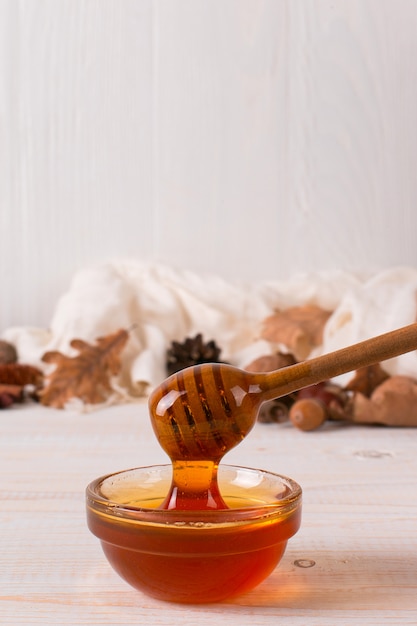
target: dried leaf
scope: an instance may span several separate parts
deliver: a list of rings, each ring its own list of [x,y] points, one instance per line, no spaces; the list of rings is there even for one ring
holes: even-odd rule
[[[23,396],[23,385],[7,384],[0,383],[0,394],[4,394],[5,393],[11,396],[17,400],[21,399]]]
[[[363,367],[356,371],[352,380],[347,384],[345,388],[347,391],[360,392],[366,397],[370,397],[374,390],[384,381],[390,377],[383,369],[380,364],[374,364],[374,365]]]
[[[28,385],[40,386],[43,382],[43,373],[37,367],[19,363],[9,363],[5,364],[0,364],[0,383],[4,384],[17,385],[23,386]]]
[[[121,366],[120,354],[129,337],[128,331],[121,329],[114,333],[97,339],[95,346],[79,339],[73,339],[70,344],[74,348],[80,353],[76,357],[70,357],[57,351],[51,351],[44,354],[42,360],[46,363],[51,363],[57,366],[47,378],[47,385],[39,394],[42,404],[62,409],[71,398],[78,398],[87,404],[97,404],[105,401],[113,391],[110,382],[111,376],[115,376],[120,370]]]
[[[312,349],[322,343],[324,327],[332,312],[327,311],[316,305],[309,304],[304,306],[291,307],[285,310],[276,311],[275,314],[265,319],[261,336],[264,339],[271,342],[284,344],[297,360],[301,361],[308,357]]]

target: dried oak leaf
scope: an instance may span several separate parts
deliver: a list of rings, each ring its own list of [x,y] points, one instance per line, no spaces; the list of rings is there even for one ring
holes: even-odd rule
[[[38,393],[42,404],[62,409],[71,398],[78,398],[88,404],[97,404],[105,401],[112,391],[110,377],[115,375],[120,371],[121,365],[120,355],[129,337],[128,331],[121,329],[114,333],[96,339],[96,346],[79,339],[73,339],[69,344],[79,352],[78,356],[70,357],[57,351],[50,351],[44,354],[42,359],[45,363],[56,364],[56,368],[47,377],[47,385]]]
[[[284,344],[297,360],[301,361],[307,358],[313,348],[321,344],[324,327],[332,312],[323,309],[317,305],[307,304],[308,305],[297,306],[282,310],[277,310],[275,313],[264,320],[261,336],[264,339],[271,342]]]

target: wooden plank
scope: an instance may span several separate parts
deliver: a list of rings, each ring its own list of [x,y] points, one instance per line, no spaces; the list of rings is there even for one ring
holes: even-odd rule
[[[115,2],[111,1],[43,0],[37,3],[6,1],[1,2],[1,27],[3,32],[2,81],[0,85],[0,106],[4,136],[0,150],[0,195],[2,235],[7,244],[0,246],[0,262],[2,287],[10,296],[0,312],[0,328],[16,324],[49,324],[53,308],[76,269],[98,260],[127,255],[147,256],[152,248],[151,177],[151,32],[151,0]]]
[[[15,323],[48,326],[56,303],[76,269],[97,260],[120,256],[151,257],[198,271],[211,271],[241,281],[289,277],[296,272],[336,268],[366,271],[397,264],[415,265],[416,185],[417,131],[413,122],[417,98],[416,81],[412,80],[417,20],[414,0],[401,0],[401,11],[393,0],[311,0],[287,3],[283,0],[228,0],[218,3],[207,0],[125,0],[122,4],[109,0],[42,0],[38,2],[3,0],[0,4],[0,108],[3,132],[0,147],[0,279],[5,296],[0,311],[0,330]]]
[[[267,274],[276,275],[277,250],[285,235],[279,228],[282,214],[285,210],[286,185],[287,114],[285,93],[287,85],[287,32],[286,3],[281,0],[268,0],[258,3],[236,0],[214,3],[209,0],[180,0],[176,2],[157,2],[155,18],[156,29],[155,102],[155,208],[159,221],[158,257],[198,271],[220,273],[227,278],[245,280]]]
[[[417,129],[409,123],[417,102],[417,84],[408,78],[414,74],[414,55],[411,51],[415,43],[417,16],[415,1],[406,0],[399,5],[391,0],[320,0],[292,3],[289,36],[291,65],[289,87],[290,134],[289,149],[289,186],[288,209],[293,219],[288,223],[286,255],[291,249],[297,252],[286,265],[294,271],[304,271],[308,267],[316,268],[343,267],[362,271],[394,265],[415,264],[416,258],[413,239],[417,182],[409,166],[417,161]]]
[[[316,626],[348,623],[362,625],[417,623],[417,496],[414,479],[417,468],[413,430],[332,425],[311,433],[303,433],[288,425],[257,424],[251,434],[225,458],[224,462],[262,468],[289,475],[299,481],[304,491],[303,520],[301,530],[289,543],[281,564],[263,584],[247,595],[222,604],[197,607],[167,604],[153,600],[129,588],[109,567],[96,538],[89,533],[85,523],[84,488],[89,481],[101,474],[136,466],[167,461],[151,429],[145,402],[83,414],[29,406],[1,412],[2,434],[0,441],[0,531],[3,545],[0,554],[0,623],[15,625],[102,624],[207,625],[220,618],[227,626],[255,624],[261,626],[277,622],[300,626],[306,623]]]

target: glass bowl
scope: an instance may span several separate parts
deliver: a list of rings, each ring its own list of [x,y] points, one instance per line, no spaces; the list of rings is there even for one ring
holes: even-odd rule
[[[167,601],[186,603],[217,602],[246,592],[254,588],[272,572],[283,556],[288,540],[299,529],[301,517],[301,487],[290,478],[259,469],[222,465],[218,468],[218,480],[221,493],[229,508],[217,510],[191,511],[165,510],[158,508],[165,499],[171,485],[172,465],[155,465],[127,470],[99,478],[89,484],[86,491],[87,520],[90,531],[100,539],[104,553],[114,570],[133,587],[151,596]]]

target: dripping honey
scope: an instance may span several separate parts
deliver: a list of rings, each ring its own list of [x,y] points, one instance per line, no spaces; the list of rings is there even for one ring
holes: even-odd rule
[[[172,510],[216,510],[230,508],[221,495],[217,479],[218,463],[211,461],[181,461],[172,461],[173,472],[173,476],[170,488],[166,497],[160,506],[161,509]]]

